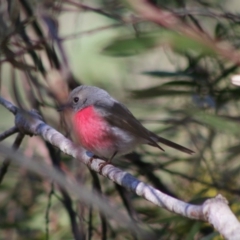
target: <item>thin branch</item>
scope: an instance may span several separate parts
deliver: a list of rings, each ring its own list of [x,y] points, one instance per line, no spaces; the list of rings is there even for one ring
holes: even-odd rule
[[[114,19],[121,20],[119,15],[115,14],[110,14],[106,12],[101,9],[88,6],[84,4],[70,0],[65,0],[64,4],[65,3],[66,3],[70,5],[72,5],[86,11],[91,11],[102,15],[109,18]]]
[[[15,115],[16,115],[18,108],[15,106],[10,102],[4,99],[0,96],[0,104],[2,105],[11,112]]]
[[[157,177],[152,170],[153,168],[150,163],[145,163],[138,154],[134,153],[133,153],[125,155],[125,158],[131,161],[138,169],[141,174],[141,175],[146,176],[146,177],[151,183],[154,187],[158,189],[164,193],[173,197],[177,198],[177,195],[167,188],[159,176]],[[161,170],[161,167],[160,168]]]
[[[130,200],[127,194],[128,192],[125,190],[126,189],[117,184],[115,184],[115,187],[119,194],[126,209],[129,215],[132,219],[136,221],[137,220],[137,215],[135,209],[134,209]],[[134,236],[133,236],[134,238],[136,237]]]
[[[204,16],[218,19],[221,18],[229,19],[235,22],[239,22],[240,21],[240,17],[238,14],[234,14],[229,12],[224,12],[224,13],[217,11],[209,9],[203,8],[179,8],[177,9],[171,9],[172,12],[178,16],[186,16],[191,15],[200,16]]]
[[[0,185],[2,182],[4,177],[7,172],[11,162],[9,158],[6,158],[3,162],[1,167],[0,170]],[[19,148],[22,141],[25,135],[21,133],[19,133],[16,138],[12,146],[13,149],[16,150]]]
[[[62,37],[60,37],[60,40],[71,40],[78,37],[81,37],[96,33],[100,32],[100,31],[112,29],[119,27],[122,27],[126,25],[127,24],[133,24],[141,21],[139,20],[137,21],[131,21],[122,23],[118,23],[95,28],[90,30],[78,32],[71,34],[66,35]],[[1,64],[1,60],[0,62]]]
[[[7,138],[8,137],[18,132],[18,128],[15,126],[13,127],[8,130],[7,130],[4,132],[0,134],[0,142]]]
[[[101,186],[100,181],[97,174],[95,173],[97,172],[95,172],[90,169],[90,172],[92,176],[93,182],[93,186],[96,191],[101,195],[103,196]],[[102,240],[106,240],[107,238],[107,222],[105,216],[100,212],[101,227],[102,231],[101,238]]]
[[[54,193],[54,184],[55,183],[51,182],[51,187],[50,191],[48,195],[48,202],[46,210],[45,218],[46,220],[46,224],[45,222],[46,226],[45,227],[46,235],[45,239],[48,240],[49,240],[49,216],[52,203],[52,197]]]
[[[90,205],[89,210],[88,223],[89,221],[88,228],[88,240],[91,240],[92,238],[93,225],[92,227],[93,223],[93,207],[91,206]]]
[[[29,19],[33,19],[32,25],[34,31],[39,38],[43,40],[43,44],[47,54],[48,58],[51,63],[54,63],[54,66],[58,69],[60,68],[60,64],[56,53],[55,53],[54,49],[51,48],[47,42],[43,33],[39,25],[39,24],[35,18],[35,14],[31,8],[31,7],[28,1],[24,0],[20,0],[21,4],[26,12],[26,15],[27,13]]]
[[[60,186],[59,185],[59,189],[62,195],[62,202],[68,214],[70,221],[73,235],[75,240],[80,240],[85,239],[84,234],[80,229],[77,220],[77,215],[73,208],[73,204],[72,200],[70,196],[66,190]],[[57,169],[64,175],[64,173],[60,165],[61,165],[60,158],[60,151],[57,152],[53,147],[52,145],[47,142],[46,141],[46,145],[49,151],[49,152],[53,166]]]

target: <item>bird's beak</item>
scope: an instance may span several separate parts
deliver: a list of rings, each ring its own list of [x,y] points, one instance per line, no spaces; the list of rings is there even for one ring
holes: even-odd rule
[[[57,111],[60,112],[61,112],[69,108],[70,108],[70,104],[68,103],[64,104],[63,104],[59,106],[58,105]]]

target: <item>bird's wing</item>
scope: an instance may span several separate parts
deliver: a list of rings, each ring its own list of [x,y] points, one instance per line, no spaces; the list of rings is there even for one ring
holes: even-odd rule
[[[144,139],[148,144],[159,148],[160,149],[164,151],[163,148],[161,148],[157,142],[159,142],[183,152],[190,154],[194,153],[195,152],[191,150],[173,142],[161,137],[150,131],[145,128],[133,115],[125,106],[117,102],[114,102],[114,104],[110,106],[105,104],[97,103],[94,105],[97,110],[101,112],[102,116],[113,126],[115,126],[125,130],[136,136],[136,137]]]
[[[157,143],[154,139],[151,138],[151,132],[146,129],[133,115],[125,106],[119,103],[115,102],[112,106],[104,105],[100,103],[96,103],[94,106],[97,110],[101,112],[102,116],[107,120],[110,125],[123,129],[128,132],[139,138],[142,138],[145,142],[150,144],[164,151]]]

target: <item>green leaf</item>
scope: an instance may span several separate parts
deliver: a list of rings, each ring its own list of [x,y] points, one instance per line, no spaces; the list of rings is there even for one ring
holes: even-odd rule
[[[226,36],[227,34],[227,30],[226,26],[225,26],[220,22],[219,21],[216,25],[215,30],[215,37],[218,38],[222,38]]]
[[[130,56],[138,54],[157,46],[165,45],[169,45],[177,51],[187,51],[192,50],[202,54],[212,54],[214,50],[197,41],[175,32],[168,30],[162,30],[160,31],[151,32],[147,33],[144,33],[140,36],[133,35],[117,38],[107,46],[103,50],[103,54],[114,56]]]
[[[239,123],[235,123],[221,117],[204,112],[198,111],[190,111],[191,115],[196,119],[201,122],[207,124],[213,128],[218,130],[222,132],[227,132],[235,135],[239,135],[240,134]]]
[[[175,90],[163,88],[159,87],[149,88],[148,89],[133,91],[131,91],[131,95],[132,94],[134,98],[143,98],[160,97],[164,97],[162,96],[169,97],[183,95],[187,95],[187,96],[192,94],[192,91],[180,90]]]
[[[233,89],[224,89],[217,92],[217,102],[221,103],[225,103],[229,101],[238,100],[240,97],[240,88],[237,88]]]
[[[199,231],[201,227],[202,223],[200,222],[195,222],[192,226],[188,231],[189,231],[186,237],[185,236],[185,240],[190,240],[194,239],[195,236]]]
[[[143,74],[148,75],[155,77],[191,77],[189,78],[195,77],[191,74],[188,74],[184,72],[176,72],[160,71],[145,71],[147,72],[143,72]]]
[[[199,54],[208,55],[212,55],[215,53],[214,50],[207,46],[202,43],[201,43],[186,36],[179,34],[175,32],[170,32],[166,38],[166,39],[168,38],[169,43],[175,50],[176,51],[183,52],[187,52],[190,50],[198,53]]]
[[[152,35],[153,36],[148,35],[150,36],[146,36],[138,37],[132,36],[121,39],[117,39],[109,45],[103,49],[103,53],[107,55],[114,56],[120,56],[118,57],[125,56],[130,56],[138,54],[143,52],[157,45],[157,41],[158,39],[157,37]]]
[[[192,81],[188,81],[181,80],[177,81],[173,81],[167,82],[161,85],[160,87],[176,86],[183,87],[193,87],[197,85],[196,82]]]

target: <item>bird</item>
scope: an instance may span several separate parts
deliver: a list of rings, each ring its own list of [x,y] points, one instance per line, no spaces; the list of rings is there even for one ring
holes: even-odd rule
[[[147,144],[160,149],[160,150],[165,151],[159,144],[160,143],[188,154],[193,154],[194,151],[161,137],[144,127],[134,116],[126,106],[114,98],[106,91],[98,87],[85,85],[80,85],[70,92],[67,102],[62,106],[62,110],[66,108],[72,113],[71,122],[76,139],[84,148],[95,156],[100,158],[110,163],[113,158],[130,153],[138,146],[142,144]]]

